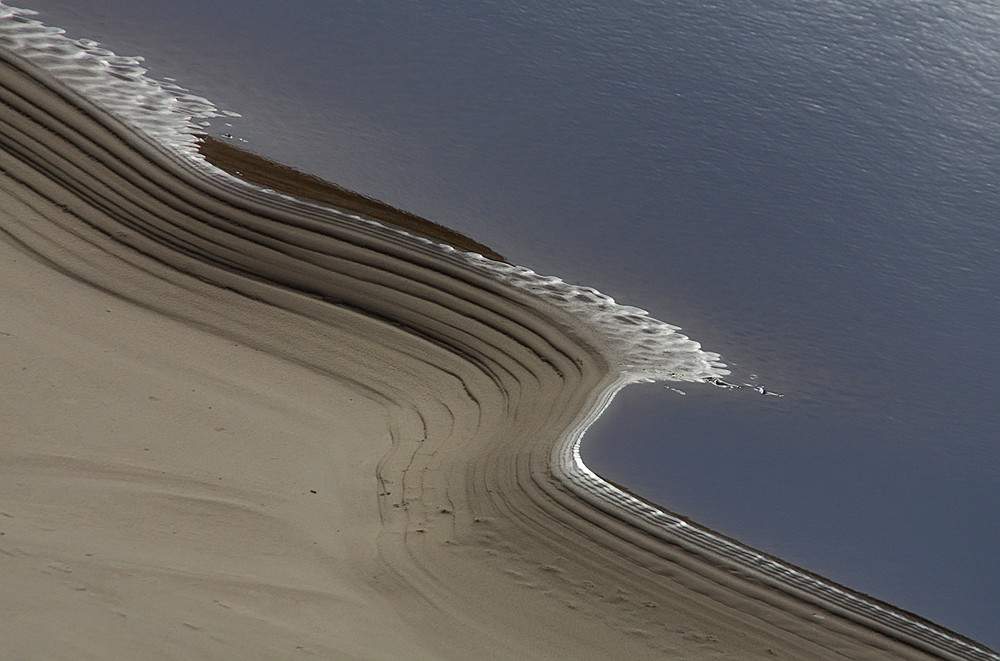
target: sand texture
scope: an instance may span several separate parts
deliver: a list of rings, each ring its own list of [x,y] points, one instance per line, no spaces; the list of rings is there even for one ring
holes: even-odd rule
[[[157,147],[32,67],[0,51],[0,420],[0,659],[812,659],[963,658],[967,650],[947,650],[771,585],[712,556],[644,530],[567,487],[551,457],[554,448],[593,411],[618,376],[558,313],[466,268],[425,244],[344,215],[214,177]]]

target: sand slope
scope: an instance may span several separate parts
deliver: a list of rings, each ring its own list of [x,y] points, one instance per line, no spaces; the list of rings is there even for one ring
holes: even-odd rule
[[[162,152],[29,66],[0,54],[0,356],[4,371],[0,441],[0,658],[355,658],[392,659],[932,658],[926,643],[880,632],[642,531],[575,496],[552,471],[551,448],[594,407],[616,376],[560,316],[419,243],[338,214],[203,176],[178,158]]]

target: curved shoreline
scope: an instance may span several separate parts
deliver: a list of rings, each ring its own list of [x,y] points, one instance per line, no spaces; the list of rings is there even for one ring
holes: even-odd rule
[[[376,448],[378,493],[350,497],[378,499],[377,546],[385,584],[373,590],[395,615],[374,630],[403,622],[429,656],[457,657],[471,645],[504,656],[567,650],[585,658],[627,648],[634,658],[656,657],[687,642],[762,658],[774,647],[804,658],[893,654],[905,658],[997,658],[970,641],[892,610],[881,622],[886,607],[848,592],[848,603],[833,601],[825,583],[789,581],[784,564],[737,557],[749,549],[670,529],[690,527],[608,485],[581,466],[576,449],[579,439],[621,386],[616,365],[558,302],[573,293],[554,280],[550,291],[536,294],[468,267],[475,261],[352,216],[204,175],[196,165],[157,147],[25,63],[2,54],[2,132],[6,194],[38,214],[29,221],[5,213],[4,236],[64,274],[182,323],[241,341],[351,387],[384,407],[391,432],[390,449]],[[663,370],[696,378],[708,367],[679,335],[677,361]],[[691,630],[671,631],[664,621],[680,621],[689,608],[722,633],[689,641]],[[554,626],[571,615],[551,612],[562,600],[572,600],[575,621],[559,630],[539,631],[534,619]],[[657,615],[630,606],[657,600]],[[861,603],[872,604],[876,615],[857,612]]]
[[[991,658],[977,653],[977,644],[972,640],[943,629],[923,618],[792,565],[682,517],[668,512],[661,507],[608,482],[589,469],[581,459],[579,449],[586,431],[611,403],[618,392],[630,383],[621,378],[608,387],[598,399],[598,403],[576,430],[566,434],[563,442],[552,445],[550,469],[557,480],[578,496],[604,513],[627,522],[668,543],[681,546],[688,552],[706,557],[712,562],[726,563],[734,569],[823,608],[835,610],[841,615],[932,653],[944,650],[961,658]],[[340,188],[341,202],[350,205],[341,208],[451,244],[458,248],[474,250],[480,246],[470,239],[440,234],[437,225],[421,219],[427,226],[415,224],[409,217],[403,225],[395,218],[399,210]],[[240,148],[222,144],[215,138],[203,138],[199,151],[215,166],[253,182],[232,169],[242,162]],[[286,188],[281,182],[282,166],[250,154],[259,170],[274,168],[255,182],[295,196],[303,196],[338,207],[337,202],[309,194],[294,183]],[[217,158],[220,144],[227,149],[228,157],[224,160]],[[507,261],[490,250],[488,258]],[[355,198],[359,201],[357,206],[350,203]]]
[[[731,565],[735,569],[821,607],[837,610],[839,614],[932,653],[946,650],[960,658],[991,658],[977,655],[977,644],[971,640],[941,628],[916,614],[910,613],[763,553],[680,516],[669,513],[659,506],[606,481],[588,468],[581,459],[579,449],[586,431],[611,403],[616,394],[629,383],[623,379],[609,386],[578,430],[566,434],[562,443],[552,445],[550,468],[555,478],[578,496],[606,514],[622,520],[672,544],[680,545],[689,552]],[[339,189],[339,202],[310,194],[295,183],[285,188],[281,179],[283,174],[299,177],[294,171],[250,154],[257,169],[268,173],[255,180],[233,171],[245,158],[241,150],[212,138],[202,138],[200,151],[213,165],[254,183],[273,187],[288,194],[301,196],[347,210],[451,244],[460,249],[479,251],[491,259],[506,261],[503,257],[465,237],[441,234],[436,224],[420,219],[425,225],[415,223],[408,217],[402,225],[396,218],[398,210],[350,191]],[[219,159],[220,147],[225,148],[227,158]]]
[[[604,411],[624,385],[615,383],[602,394],[601,403],[579,428],[566,436],[564,442],[553,447],[552,453],[556,476],[575,494],[605,514],[642,529],[652,537],[721,566],[743,579],[762,583],[935,655],[958,658],[992,659],[997,655],[969,638],[943,628],[926,619],[865,594],[856,591],[758,550],[667,510],[601,478],[583,463],[578,450],[587,429]]]

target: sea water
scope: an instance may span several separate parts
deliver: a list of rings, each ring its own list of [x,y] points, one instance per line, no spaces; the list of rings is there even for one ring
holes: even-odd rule
[[[155,77],[169,77],[245,117],[215,118],[208,130],[231,134],[250,148],[468,233],[521,264],[592,286],[668,320],[723,358],[734,373],[727,380],[785,394],[781,398],[705,384],[629,386],[587,434],[581,456],[596,472],[726,534],[998,647],[1000,576],[994,550],[1000,542],[1000,398],[991,382],[1000,361],[1000,238],[997,184],[1000,26],[990,4],[973,2],[881,3],[866,2],[636,3],[625,8],[561,3],[472,3],[458,7],[332,3],[67,2],[23,0],[46,20],[122,53],[142,54]]]

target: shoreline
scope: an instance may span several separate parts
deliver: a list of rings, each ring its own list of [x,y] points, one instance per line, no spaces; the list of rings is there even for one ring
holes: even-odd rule
[[[340,186],[273,161],[209,135],[198,135],[198,152],[212,165],[251,184],[266,188],[272,188],[280,192],[344,211],[361,215],[454,247],[460,250],[475,252],[495,261],[508,262],[503,256],[483,244],[442,225]]]
[[[284,625],[325,651],[372,657],[413,647],[415,658],[462,658],[473,648],[487,658],[575,656],[592,659],[626,651],[631,659],[709,653],[800,658],[928,658],[902,635],[876,631],[835,606],[810,603],[660,538],[580,496],[553,455],[570,449],[616,385],[612,367],[567,324],[566,316],[437,252],[342,214],[207,180],[32,68],[2,55],[3,241],[10,265],[3,270],[4,295],[25,317],[38,301],[37,320],[16,330],[38,363],[64,373],[95,406],[120,390],[105,354],[132,353],[126,370],[141,384],[156,382],[149,370],[181,385],[223,340],[239,345],[237,363],[193,379],[203,388],[214,382],[235,414],[263,398],[275,398],[269,432],[286,424],[304,436],[289,435],[279,456],[232,474],[229,454],[207,446],[209,417],[193,423],[185,450],[214,463],[235,489],[222,495],[211,489],[202,467],[171,448],[171,432],[156,443],[158,459],[122,454],[149,408],[116,407],[113,414],[133,423],[128,432],[101,427],[100,416],[64,414],[81,426],[54,440],[37,431],[55,404],[13,395],[10,405],[28,410],[1,462],[38,487],[71,484],[68,495],[78,495],[83,474],[89,494],[131,493],[157,506],[154,524],[188,526],[191,538],[212,534],[219,516],[247,515],[230,536],[239,541],[257,526],[323,547],[319,557],[281,546],[311,579],[292,579],[256,556],[232,561],[233,547],[215,548],[203,558],[168,540],[154,562],[144,558],[146,543],[128,530],[152,523],[142,517],[120,520],[112,508],[87,509],[95,531],[85,537],[98,559],[81,559],[78,532],[60,538],[52,510],[80,508],[52,494],[51,510],[35,511],[29,498],[10,488],[0,491],[5,514],[24,525],[0,540],[19,559],[18,586],[2,603],[26,628],[43,627],[49,613],[21,614],[18,604],[41,586],[60,603],[60,616],[83,623],[82,606],[59,591],[80,592],[98,612],[167,613],[159,628],[146,622],[158,641],[184,625],[179,615],[191,605],[180,584],[233,592],[235,584],[253,586],[274,608],[259,617],[279,618],[282,590],[304,590],[316,580],[330,589],[321,601],[360,604],[362,614],[351,621],[368,639],[350,642],[292,622]],[[297,513],[298,496],[249,476],[275,461],[289,477],[302,467],[291,457],[305,438],[310,464],[336,466],[347,458],[371,472],[325,486],[325,504],[355,503],[343,521],[353,540],[338,548],[321,507]],[[337,400],[364,399],[365,413],[385,425],[331,435],[289,417],[303,378],[337,393]],[[105,348],[76,364],[41,332],[64,316],[75,341]],[[202,628],[222,627],[229,642],[256,634],[245,602],[240,613],[205,613]],[[128,322],[119,331],[65,305],[74,298],[115,311]],[[172,357],[125,331],[131,325],[152,334],[162,324],[178,354]],[[312,401],[303,417],[353,419],[345,402]],[[136,601],[151,576],[166,576],[167,596],[145,608]],[[251,455],[267,456],[271,435],[248,428],[238,442]],[[252,356],[261,356],[273,378],[244,394]],[[19,636],[10,652],[41,652],[47,641]],[[46,281],[53,292],[35,301],[23,275]],[[222,652],[209,638],[184,644],[214,655]],[[77,584],[52,578],[52,564],[68,567]],[[95,626],[113,636],[129,635],[108,619]],[[193,493],[206,509],[204,519],[189,516]],[[98,382],[64,370],[70,365],[99,374]],[[96,656],[106,649],[97,638],[83,642]],[[109,593],[107,576],[130,568]],[[928,649],[939,656],[961,658],[965,651]],[[173,500],[148,500],[150,493],[168,493]],[[120,545],[111,553],[101,546],[110,538]],[[267,491],[260,505],[250,493]]]
[[[579,458],[579,447],[588,427],[612,402],[616,394],[629,384],[615,382],[599,400],[607,400],[594,409],[577,433],[567,433],[565,442],[552,447],[550,468],[560,482],[610,515],[650,527],[651,534],[661,535],[665,526],[683,534],[684,529],[697,531],[695,536],[687,535],[687,548],[690,553],[712,555],[709,546],[714,545],[726,549],[724,555],[736,570],[766,577],[774,587],[795,593],[821,607],[823,603],[816,595],[821,592],[838,595],[841,611],[846,616],[893,634],[901,627],[910,638],[910,643],[932,650],[939,645],[961,654],[961,644],[976,645],[973,640],[948,630],[947,636],[933,633],[937,625],[915,613],[905,611],[872,596],[855,590],[751,547],[676,513],[592,472]],[[211,164],[241,179],[291,195],[348,211],[360,213],[372,219],[449,244],[457,248],[481,253],[489,258],[507,262],[505,258],[467,237],[440,232],[441,226],[362,195],[297,171],[208,136],[202,136],[198,150]],[[607,501],[607,484],[620,492],[618,509]],[[792,587],[787,577],[789,573],[799,574],[798,586]],[[246,176],[242,169],[249,161],[257,176]],[[310,190],[332,190],[332,195],[310,194]],[[732,560],[737,554],[743,558],[742,562]],[[954,638],[962,644],[950,643],[949,637]],[[624,507],[630,514],[621,513]],[[869,615],[858,615],[859,610]]]
[[[593,521],[607,516],[642,530],[656,541],[640,543],[645,547],[707,576],[719,568],[729,577],[741,577],[730,582],[715,578],[735,590],[742,591],[741,581],[759,582],[805,602],[933,654],[957,658],[994,658],[996,654],[973,639],[945,628],[918,614],[903,609],[750,546],[675,512],[593,472],[580,458],[580,447],[587,429],[611,404],[614,398],[628,383],[617,382],[608,386],[591,413],[558,444],[554,445],[551,453],[554,472],[561,483],[597,511],[573,507],[581,515]],[[679,558],[673,547],[680,548],[689,558]]]
[[[961,645],[950,644],[946,637],[952,637],[965,644],[977,645],[973,640],[948,630],[947,636],[933,634],[937,625],[915,613],[903,610],[867,594],[859,592],[799,566],[791,565],[776,556],[762,552],[674,512],[592,472],[579,458],[579,447],[588,427],[611,403],[618,392],[629,384],[615,384],[608,388],[607,400],[578,432],[567,434],[565,443],[553,446],[551,466],[558,480],[612,516],[628,519],[646,519],[654,534],[662,534],[662,527],[695,530],[703,539],[688,538],[688,550],[693,553],[707,553],[709,544],[723,546],[730,561],[736,553],[744,558],[743,562],[732,561],[735,569],[760,575],[762,569],[774,587],[794,591],[785,575],[792,572],[799,575],[799,595],[822,605],[815,595],[821,591],[831,591],[839,596],[842,613],[891,634],[901,626],[911,638],[912,643],[933,649],[939,645],[961,654]],[[248,182],[347,211],[358,212],[372,219],[446,243],[460,249],[479,252],[488,258],[506,262],[505,258],[468,237],[441,232],[441,226],[339,186],[299,172],[209,136],[202,136],[198,150],[211,164]],[[624,515],[601,498],[607,496],[605,484],[625,495],[617,499],[633,516]],[[247,176],[244,170],[249,161],[257,176]],[[310,193],[310,189],[331,190],[331,195]],[[854,613],[860,609],[867,611],[872,620]]]

